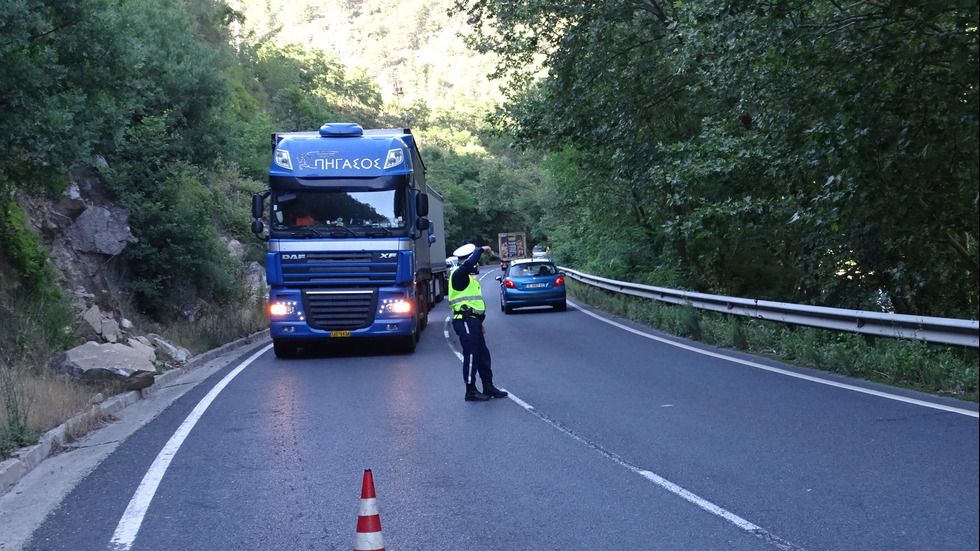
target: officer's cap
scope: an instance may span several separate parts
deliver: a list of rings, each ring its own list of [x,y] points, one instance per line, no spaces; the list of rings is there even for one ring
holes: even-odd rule
[[[470,256],[478,248],[472,243],[468,243],[458,248],[454,251],[453,255],[458,257],[461,260]]]

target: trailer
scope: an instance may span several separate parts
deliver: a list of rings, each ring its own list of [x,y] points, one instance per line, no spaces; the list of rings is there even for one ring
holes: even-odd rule
[[[525,234],[521,232],[512,232],[508,233],[498,233],[498,249],[501,262],[501,268],[505,270],[511,261],[528,257],[526,243]]]

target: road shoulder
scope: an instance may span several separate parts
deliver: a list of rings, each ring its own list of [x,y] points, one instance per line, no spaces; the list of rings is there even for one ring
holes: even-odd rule
[[[0,464],[0,533],[0,551],[20,550],[34,531],[80,481],[91,472],[127,438],[158,415],[176,399],[240,356],[244,347],[268,340],[268,331],[263,331],[191,358],[185,366],[157,376],[154,385],[142,391],[132,391],[114,397],[45,434],[39,444],[19,451],[16,456]],[[76,440],[70,440],[66,435],[72,433],[72,425],[79,423],[94,423],[98,418],[110,420]]]

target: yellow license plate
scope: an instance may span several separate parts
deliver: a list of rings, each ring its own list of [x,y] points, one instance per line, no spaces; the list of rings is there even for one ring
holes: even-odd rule
[[[331,337],[348,337],[351,335],[351,331],[335,331],[331,332]]]

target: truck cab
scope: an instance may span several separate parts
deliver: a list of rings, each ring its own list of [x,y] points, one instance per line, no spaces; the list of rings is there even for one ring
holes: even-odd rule
[[[351,123],[331,123],[314,132],[273,133],[268,190],[253,197],[253,232],[260,236],[266,228],[262,221],[268,215],[266,274],[270,289],[269,301],[270,331],[278,357],[291,357],[299,346],[332,339],[383,337],[400,342],[409,351],[413,351],[436,293],[443,292],[433,281],[445,272],[445,257],[433,259],[429,248],[443,239],[440,219],[439,229],[428,217],[430,200],[441,206],[441,198],[425,185],[425,170],[414,137],[408,129],[366,130]]]

